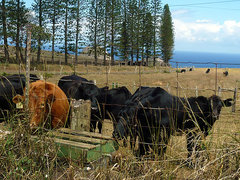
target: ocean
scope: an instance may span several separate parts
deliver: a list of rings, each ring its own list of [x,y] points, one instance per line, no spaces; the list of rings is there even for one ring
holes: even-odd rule
[[[170,63],[172,67],[177,67],[177,64],[179,68],[190,67],[207,68],[211,68],[216,67],[216,63],[218,68],[240,68],[240,54],[236,54],[218,53],[198,52],[177,51],[176,51],[175,50],[173,57],[174,58],[170,60]]]

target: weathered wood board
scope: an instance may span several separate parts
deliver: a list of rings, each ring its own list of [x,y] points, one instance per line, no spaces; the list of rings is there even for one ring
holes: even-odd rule
[[[71,102],[71,119],[70,128],[74,130],[86,131],[90,131],[90,127],[91,109],[91,101],[89,100],[81,100],[83,99],[78,100],[72,99]]]
[[[59,150],[58,155],[61,157],[68,157],[74,160],[79,161],[84,163],[88,163],[99,159],[104,156],[109,155],[118,149],[117,143],[110,137],[96,133],[81,131],[73,130],[65,128],[61,128],[56,131],[51,131],[50,136],[54,138],[54,140],[59,147]]]

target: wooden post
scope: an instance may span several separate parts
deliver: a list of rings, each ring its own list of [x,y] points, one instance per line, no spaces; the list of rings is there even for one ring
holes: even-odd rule
[[[195,91],[196,97],[198,97],[198,89],[197,85]]]
[[[217,75],[217,71],[218,67],[216,63],[216,67],[215,78],[215,95],[217,95],[217,83],[218,85],[217,81],[218,79]]]
[[[28,25],[27,28],[27,49],[26,64],[26,79],[25,94],[25,104],[28,111],[29,94],[29,90],[30,74],[30,59],[31,43],[31,25]]]
[[[136,90],[136,84],[134,80],[133,85],[133,92],[137,91]]]
[[[236,107],[237,95],[237,88],[234,89],[234,94],[233,98],[234,102],[232,106],[232,112],[235,112],[236,111]]]
[[[179,77],[178,72],[179,70],[178,63],[176,63],[177,69],[177,93],[176,91],[177,96],[179,96],[179,92],[178,88],[179,88],[178,75]]]
[[[218,96],[222,97],[221,96],[222,94],[222,90],[220,86],[218,88]]]
[[[70,126],[72,130],[86,131],[90,131],[90,127],[91,109],[91,101],[89,100],[85,100],[87,101],[81,100],[83,99],[77,100],[73,99],[71,104],[72,108],[72,117],[71,121]]]
[[[167,89],[170,94],[170,92],[169,83],[167,83]]]

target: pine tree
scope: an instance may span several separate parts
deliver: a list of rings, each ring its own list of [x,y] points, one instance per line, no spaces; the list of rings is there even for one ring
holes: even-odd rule
[[[135,54],[136,50],[136,43],[137,45],[136,40],[137,39],[136,36],[135,28],[137,21],[136,23],[137,15],[137,1],[135,0],[130,0],[130,2],[128,4],[129,20],[128,18],[129,22],[129,32],[130,40],[129,38],[130,49],[131,65],[133,64]]]
[[[109,10],[110,4],[110,0],[106,0],[104,4],[105,9],[104,12],[104,33],[103,48],[104,52],[103,65],[106,66],[107,46],[108,45],[110,45],[106,43],[109,42],[109,22],[110,16],[109,18],[110,14],[109,15],[110,8]]]
[[[120,54],[120,58],[125,61],[126,64],[128,61],[128,51],[130,46],[129,43],[129,39],[128,22],[127,6],[127,2],[128,1],[124,0],[123,3],[122,20],[120,36],[119,49]]]
[[[62,0],[46,0],[47,7],[46,8],[46,13],[45,11],[47,18],[48,16],[49,22],[47,23],[49,23],[51,27],[50,29],[52,45],[51,44],[52,54],[51,60],[53,64],[54,63],[55,55],[54,57],[55,48],[55,44],[57,37],[58,30],[60,26],[58,25],[61,14],[60,7],[61,3],[59,2]]]
[[[164,6],[163,13],[161,20],[161,26],[160,30],[161,34],[160,39],[161,45],[161,49],[162,57],[166,65],[169,65],[169,61],[172,57],[173,56],[174,42],[174,32],[172,19],[168,4],[167,4]]]
[[[118,33],[119,35],[120,21],[120,11],[121,5],[120,0],[111,0],[110,7],[110,40],[111,58],[111,64],[113,65],[115,60],[114,57],[115,54],[116,56],[116,51],[117,47],[116,47],[118,43],[119,39],[117,37]]]
[[[38,19],[37,23],[39,28],[38,30],[37,47],[37,63],[41,62],[40,61],[41,51],[42,45],[42,41],[41,32],[43,27],[44,21],[43,23],[44,16],[43,18],[43,13],[44,9],[43,11],[44,2],[43,1],[45,0],[34,0],[33,9],[37,14],[36,15]]]
[[[155,66],[156,62],[156,58],[159,54],[158,53],[158,49],[159,51],[158,47],[160,47],[159,43],[160,39],[160,32],[159,34],[160,28],[160,24],[162,11],[161,4],[161,0],[152,0],[151,3],[151,11],[153,18],[153,27],[154,25],[153,30],[153,66]]]
[[[153,17],[150,12],[148,12],[145,17],[145,20],[146,24],[144,30],[145,28],[145,36],[144,40],[145,40],[144,44],[145,50],[146,61],[146,65],[150,64],[149,63],[149,59],[152,55],[152,51],[154,47],[153,44],[154,44],[153,42],[154,36],[154,32]]]
[[[6,62],[9,62],[9,57],[8,42],[7,37],[8,39],[7,26],[7,11],[5,5],[6,5],[6,1],[4,0],[2,0],[1,7],[1,13],[2,17],[0,21],[2,22],[0,24],[2,24],[1,35],[3,36],[4,42],[4,50],[5,58]]]
[[[7,16],[7,22],[8,24],[7,29],[9,36],[11,39],[16,45],[16,60],[20,65],[21,61],[24,61],[23,55],[21,47],[21,42],[20,35],[22,30],[23,30],[27,23],[26,14],[28,11],[26,7],[24,2],[20,0],[10,0],[6,2]]]
[[[78,56],[79,46],[83,44],[84,43],[80,41],[84,38],[84,34],[81,34],[81,29],[83,26],[83,18],[84,16],[87,12],[86,8],[87,4],[85,0],[73,0],[70,12],[71,20],[70,18],[71,28],[71,32],[73,32],[69,34],[70,42],[69,50],[73,51],[75,54],[75,59],[74,63],[77,64],[78,62]]]

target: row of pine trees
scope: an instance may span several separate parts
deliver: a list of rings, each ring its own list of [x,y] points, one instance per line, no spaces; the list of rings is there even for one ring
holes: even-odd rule
[[[103,64],[106,65],[107,54],[105,52],[109,52],[112,65],[117,55],[122,61],[133,63],[135,61],[143,61],[147,64],[152,59],[155,66],[156,58],[161,57],[167,65],[173,54],[174,40],[173,24],[170,11],[168,5],[165,5],[163,9],[161,5],[161,0],[35,0],[31,7],[27,9],[24,0],[1,0],[1,7],[0,32],[2,43],[4,46],[5,60],[9,62],[9,52],[8,48],[9,44],[16,46],[16,62],[24,62],[25,57],[26,37],[27,26],[31,25],[32,39],[32,50],[37,52],[36,62],[39,63],[41,58],[41,51],[44,46],[51,48],[52,54],[51,61],[55,62],[55,53],[56,49],[60,49],[65,55],[65,64],[68,64],[68,56],[69,52],[75,53],[75,63],[78,63],[78,56],[82,47],[89,46],[97,65],[99,54],[103,54]]]

